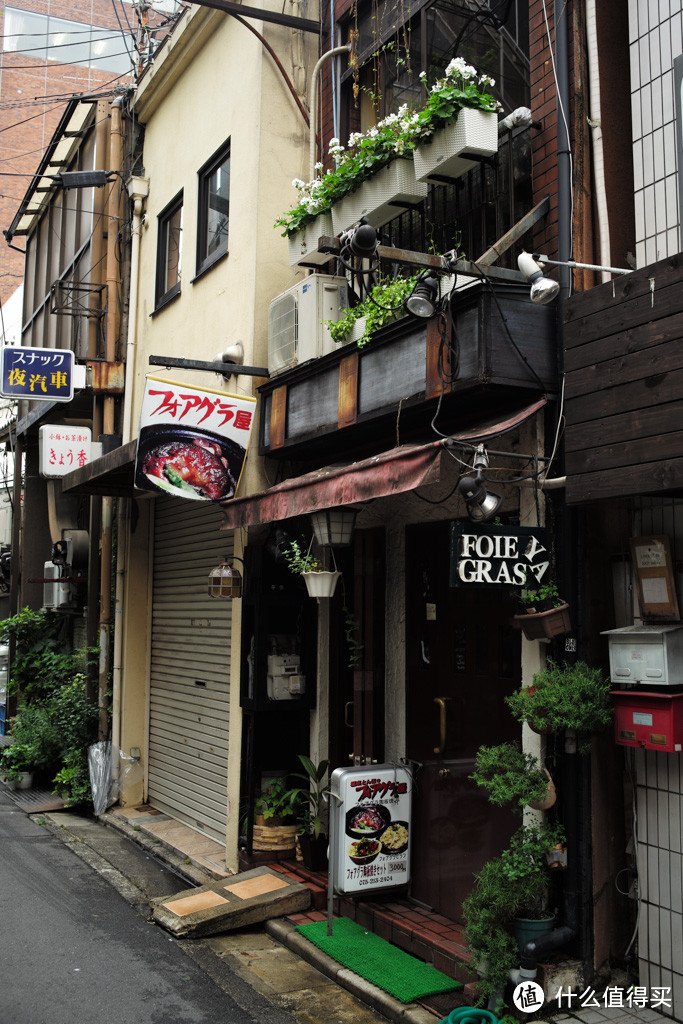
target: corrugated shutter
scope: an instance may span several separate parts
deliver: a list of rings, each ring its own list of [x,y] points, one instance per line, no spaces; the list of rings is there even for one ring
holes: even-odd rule
[[[151,657],[148,800],[155,807],[224,843],[227,812],[227,767],[228,753],[231,601],[210,598],[207,593],[208,572],[232,553],[232,534],[218,531],[223,516],[216,506],[160,496],[155,504],[153,608]]]

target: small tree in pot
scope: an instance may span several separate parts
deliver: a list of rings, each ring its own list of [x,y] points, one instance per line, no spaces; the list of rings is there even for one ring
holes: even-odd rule
[[[305,866],[315,870],[324,870],[327,866],[327,852],[328,840],[326,828],[327,822],[327,795],[329,791],[329,760],[322,760],[316,765],[307,755],[299,754],[298,757],[306,773],[296,773],[294,777],[307,783],[306,787],[295,791],[305,805],[300,817],[302,828],[299,835],[299,841]]]

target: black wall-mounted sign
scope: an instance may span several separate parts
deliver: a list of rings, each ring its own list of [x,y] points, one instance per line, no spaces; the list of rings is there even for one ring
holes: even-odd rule
[[[495,526],[487,524],[477,524],[459,520],[451,523],[450,587],[475,586],[523,587],[527,582],[527,576],[530,584],[545,582],[549,567],[550,555],[546,530],[542,528]]]

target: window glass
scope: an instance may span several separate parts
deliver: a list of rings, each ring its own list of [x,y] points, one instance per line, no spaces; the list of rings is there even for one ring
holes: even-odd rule
[[[132,70],[123,35],[114,28],[108,29],[47,15],[5,7],[4,11],[3,32],[3,49],[8,52],[21,53],[36,60],[79,64],[118,74]]]
[[[182,265],[182,243],[183,209],[182,194],[158,217],[157,280],[156,283],[156,305],[178,293],[180,288]]]
[[[225,146],[199,173],[199,195],[197,268],[198,272],[228,249],[230,163],[230,155],[229,146]]]

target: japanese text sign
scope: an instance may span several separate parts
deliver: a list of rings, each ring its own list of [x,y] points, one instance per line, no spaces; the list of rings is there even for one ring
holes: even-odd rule
[[[138,488],[169,493],[175,496],[194,500],[225,501],[235,496],[243,468],[253,425],[256,399],[172,382],[148,376],[142,403],[136,461],[135,483]]]
[[[74,391],[73,371],[74,367],[74,352],[63,349],[21,348],[4,346],[0,351],[0,396],[34,400],[67,402],[72,400]]]
[[[331,813],[334,818],[332,832],[335,854],[335,890],[343,894],[373,891],[407,885],[410,879],[410,839],[412,792],[412,777],[406,768],[390,765],[368,765],[360,768],[338,769],[331,776]]]
[[[543,581],[550,564],[550,556],[546,531],[542,528],[482,525],[463,521],[456,521],[451,524],[450,587],[459,587],[467,585],[492,586],[535,586]]]
[[[58,477],[85,466],[91,459],[91,428],[73,427],[61,425],[43,425],[39,431],[39,474],[45,477]]]

